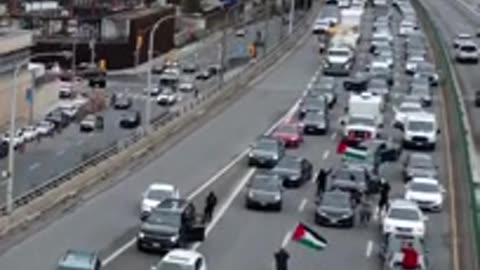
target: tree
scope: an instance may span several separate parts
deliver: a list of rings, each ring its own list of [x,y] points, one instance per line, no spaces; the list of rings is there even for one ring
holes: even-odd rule
[[[199,13],[202,11],[201,8],[201,0],[182,0],[181,3],[181,7],[183,12],[186,13]]]

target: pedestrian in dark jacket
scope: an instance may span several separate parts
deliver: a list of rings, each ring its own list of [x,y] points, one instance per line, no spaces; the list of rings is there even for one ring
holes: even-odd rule
[[[389,206],[389,193],[391,188],[389,183],[383,179],[382,179],[380,187],[380,196],[378,204],[378,210],[380,214],[384,211],[387,211]]]
[[[322,168],[319,172],[317,176],[316,183],[317,181],[317,188],[316,192],[318,196],[319,195],[325,191],[327,179],[328,175],[330,174],[332,170],[331,169],[327,170],[326,170]]]
[[[204,223],[211,221],[217,202],[217,198],[213,191],[212,191],[207,195],[204,211]]]
[[[288,268],[288,263],[289,255],[287,251],[283,248],[280,248],[280,250],[274,254],[274,256],[276,264],[276,270],[287,270]]]

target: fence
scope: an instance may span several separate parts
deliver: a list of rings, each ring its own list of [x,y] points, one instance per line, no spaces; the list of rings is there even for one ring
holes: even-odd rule
[[[185,104],[179,110],[161,115],[152,121],[154,131],[146,137],[142,129],[140,129],[129,137],[123,140],[113,143],[104,149],[85,157],[83,162],[78,166],[67,171],[37,187],[19,196],[14,199],[14,213],[6,217],[5,205],[0,207],[0,234],[5,233],[19,225],[30,221],[34,217],[39,216],[41,212],[45,211],[89,186],[107,177],[131,164],[144,153],[154,148],[176,133],[182,128],[195,121],[200,115],[195,112],[212,110],[216,105],[227,102],[234,94],[243,93],[249,90],[248,84],[256,77],[264,72],[295,46],[302,37],[309,33],[309,26],[317,12],[318,7],[311,9],[310,13],[298,20],[292,35],[286,35],[264,55],[248,67],[245,72],[240,73],[224,84],[222,90],[216,86],[210,89],[196,99]]]
[[[467,218],[473,220],[466,225],[473,228],[473,244],[462,251],[462,256],[469,252],[475,260],[471,262],[462,259],[462,269],[478,269],[479,257],[478,251],[480,251],[480,184],[477,170],[477,160],[467,113],[466,111],[461,92],[461,85],[457,78],[457,74],[450,59],[449,51],[445,44],[444,39],[425,7],[420,0],[413,0],[412,4],[422,22],[423,27],[430,41],[431,46],[444,83],[444,97],[446,109],[450,113],[446,116],[449,120],[450,127],[449,131],[455,140],[455,144],[450,154],[455,157],[452,164],[460,176],[465,176],[451,180],[456,181],[466,180],[470,198],[467,204],[468,208]],[[469,235],[460,235],[460,242],[464,243],[469,241]],[[462,224],[463,222],[457,219],[456,222]]]

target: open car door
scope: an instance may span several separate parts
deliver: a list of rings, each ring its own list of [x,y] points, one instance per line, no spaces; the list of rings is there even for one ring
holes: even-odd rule
[[[188,242],[200,242],[204,241],[205,237],[205,224],[201,223],[196,223],[198,224],[194,224],[190,229],[188,233]]]

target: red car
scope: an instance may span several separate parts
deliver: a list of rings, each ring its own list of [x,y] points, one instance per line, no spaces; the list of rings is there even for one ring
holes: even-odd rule
[[[272,135],[273,137],[278,139],[287,147],[298,147],[303,141],[303,135],[301,129],[298,124],[286,123],[282,124],[280,124],[275,130]]]

